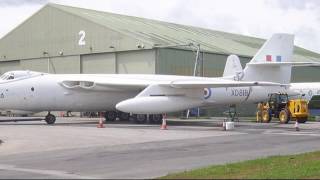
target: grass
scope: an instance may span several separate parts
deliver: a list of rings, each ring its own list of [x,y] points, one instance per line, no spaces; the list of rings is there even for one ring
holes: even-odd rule
[[[230,164],[222,165],[212,166],[205,168],[182,172],[183,173],[172,174],[159,178],[162,179],[320,179],[320,151],[318,152],[308,153],[299,155],[283,156],[275,156],[267,158],[248,161]]]

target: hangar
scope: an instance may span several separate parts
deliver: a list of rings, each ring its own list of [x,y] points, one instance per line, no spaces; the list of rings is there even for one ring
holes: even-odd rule
[[[129,73],[193,75],[193,70],[195,58],[194,47],[190,44],[199,44],[201,49],[201,58],[198,75],[213,77],[222,75],[227,56],[231,54],[238,54],[244,67],[266,40],[257,38],[200,28],[153,20],[116,14],[49,3],[5,36],[0,41],[0,73],[12,70],[22,69],[53,73]],[[298,67],[293,72],[293,81],[320,81],[320,77],[316,76],[318,69],[314,67]],[[295,47],[294,61],[320,61],[320,54],[315,53],[299,47]]]

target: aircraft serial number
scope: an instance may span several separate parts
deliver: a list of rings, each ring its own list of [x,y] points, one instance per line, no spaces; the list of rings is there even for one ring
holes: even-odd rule
[[[231,96],[240,97],[245,97],[249,96],[250,92],[248,89],[232,89],[231,94]]]

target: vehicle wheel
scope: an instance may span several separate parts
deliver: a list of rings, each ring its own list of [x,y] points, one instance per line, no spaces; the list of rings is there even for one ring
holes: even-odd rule
[[[162,122],[163,116],[160,114],[156,114],[154,115],[149,115],[149,119],[151,123],[157,124],[161,124]]]
[[[266,110],[263,110],[262,113],[262,122],[265,123],[270,123],[270,122],[272,119],[270,111]]]
[[[105,113],[105,117],[106,121],[115,121],[117,117],[117,113],[114,111],[110,111]]]
[[[140,114],[136,114],[132,116],[134,116],[134,119],[135,123],[142,124],[146,123],[147,119],[147,115]]]
[[[306,123],[308,119],[306,118],[301,118],[297,119],[298,123]]]
[[[261,111],[257,111],[256,114],[256,119],[258,123],[262,122],[262,112]]]
[[[50,114],[48,114],[45,118],[46,123],[51,125],[55,123],[56,119],[56,117],[54,115]]]
[[[119,112],[118,115],[119,119],[122,121],[129,121],[130,117],[130,113]]]
[[[290,114],[288,110],[286,109],[282,110],[281,110],[279,114],[279,117],[280,123],[285,124],[287,124],[290,120]]]

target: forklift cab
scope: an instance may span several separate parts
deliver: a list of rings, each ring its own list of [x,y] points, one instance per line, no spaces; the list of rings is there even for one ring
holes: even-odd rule
[[[289,102],[289,99],[287,94],[277,93],[273,93],[275,94],[269,94],[269,101],[268,101],[270,108],[272,114],[275,114],[275,117],[278,117],[278,113],[276,112],[279,112],[286,107],[288,102]]]

